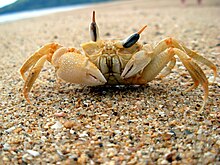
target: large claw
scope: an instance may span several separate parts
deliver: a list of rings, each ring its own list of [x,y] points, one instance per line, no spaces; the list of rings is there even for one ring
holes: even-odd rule
[[[151,60],[151,57],[146,54],[148,53],[144,50],[137,52],[128,62],[125,67],[121,75],[124,78],[129,78],[135,75],[139,72],[144,69]]]
[[[93,63],[89,61],[88,57],[85,56],[80,54],[69,52],[60,57],[59,62],[59,66],[57,70],[57,75],[62,79],[68,82],[74,83],[77,84],[82,84],[90,86],[94,86],[101,85],[105,84],[107,82],[105,78],[99,69]]]

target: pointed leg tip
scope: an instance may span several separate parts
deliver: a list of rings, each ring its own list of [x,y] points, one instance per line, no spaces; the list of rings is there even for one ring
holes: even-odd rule
[[[23,93],[24,97],[28,103],[32,105],[32,104],[29,98],[28,93],[25,89],[24,87]]]
[[[27,101],[30,105],[33,105],[30,100],[29,98]]]
[[[26,78],[25,74],[22,68],[20,68],[19,72],[22,77],[22,78],[25,82]]]
[[[24,95],[26,101],[31,105],[32,105],[32,104],[27,94],[27,96]]]
[[[25,98],[27,102],[31,105],[33,105],[28,96],[25,97]]]

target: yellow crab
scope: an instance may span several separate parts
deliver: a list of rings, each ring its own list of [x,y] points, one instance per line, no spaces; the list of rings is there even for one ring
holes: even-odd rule
[[[167,38],[162,40],[154,47],[148,44],[143,45],[138,42],[141,33],[147,26],[142,27],[138,32],[131,35],[127,38],[123,40],[100,40],[98,27],[95,21],[95,13],[93,10],[92,18],[92,22],[90,26],[90,33],[92,41],[82,44],[83,54],[75,48],[67,48],[57,43],[50,43],[43,46],[27,59],[25,63],[21,66],[20,72],[25,82],[23,92],[25,98],[30,104],[30,99],[28,98],[28,94],[39,74],[45,62],[48,61],[55,67],[57,76],[65,81],[77,84],[83,84],[89,86],[95,86],[107,84],[115,85],[116,84],[134,84],[141,85],[151,81],[161,72],[160,77],[164,77],[169,74],[175,65],[177,56],[186,68],[194,81],[194,85],[187,89],[187,92],[195,88],[200,84],[201,84],[204,90],[204,102],[201,109],[203,109],[208,97],[208,81],[203,71],[194,61],[194,60],[206,65],[214,71],[214,76],[216,79],[217,71],[216,66],[211,62],[200,55],[181,44],[176,40],[172,38]],[[30,70],[26,78],[25,74],[30,68]]]

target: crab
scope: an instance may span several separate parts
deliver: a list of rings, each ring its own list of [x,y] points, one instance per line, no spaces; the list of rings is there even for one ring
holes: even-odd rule
[[[188,71],[194,83],[191,87],[186,90],[186,92],[198,87],[200,83],[204,91],[203,105],[201,106],[201,110],[203,109],[207,101],[209,92],[208,85],[209,83],[203,71],[195,61],[197,61],[209,67],[214,73],[214,81],[217,75],[217,67],[210,61],[184,45],[180,42],[173,38],[166,38],[162,40],[154,47],[149,44],[142,44],[138,42],[140,35],[147,26],[143,26],[139,31],[122,40],[102,40],[99,35],[99,30],[95,18],[95,11],[92,12],[92,21],[90,25],[90,31],[91,41],[84,43],[81,45],[83,53],[79,50],[75,48],[68,48],[56,43],[49,43],[43,46],[28,58],[21,67],[20,72],[24,81],[23,94],[26,100],[31,104],[31,102],[28,95],[34,83],[43,67],[45,62],[48,61],[55,67],[57,77],[67,82],[89,86],[96,86],[108,84],[111,85],[144,85],[158,77],[162,78],[168,75],[174,67],[176,62],[176,58],[178,57]]]

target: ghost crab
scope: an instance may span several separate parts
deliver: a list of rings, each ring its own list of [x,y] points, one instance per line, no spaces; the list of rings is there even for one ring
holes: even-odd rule
[[[191,76],[194,83],[187,91],[189,91],[197,87],[200,83],[204,90],[204,101],[201,109],[203,109],[208,97],[208,81],[203,71],[194,61],[197,61],[206,65],[214,71],[214,78],[217,74],[217,67],[211,62],[195,52],[191,50],[173,38],[167,38],[162,40],[154,47],[148,44],[143,45],[138,42],[140,35],[147,26],[145,26],[135,33],[123,40],[102,40],[99,36],[99,30],[95,20],[95,11],[93,11],[92,20],[90,27],[91,42],[87,42],[82,44],[83,53],[74,48],[68,48],[56,43],[50,43],[43,46],[27,59],[20,69],[20,72],[25,82],[23,90],[23,94],[26,100],[31,103],[28,95],[45,62],[48,61],[55,67],[57,76],[65,81],[77,84],[83,84],[89,86],[95,86],[107,84],[113,85],[118,84],[129,84],[142,85],[151,81],[161,72],[160,77],[164,77],[168,75],[174,67],[176,62],[176,55],[186,68]],[[25,74],[30,68],[30,70],[26,78]]]

